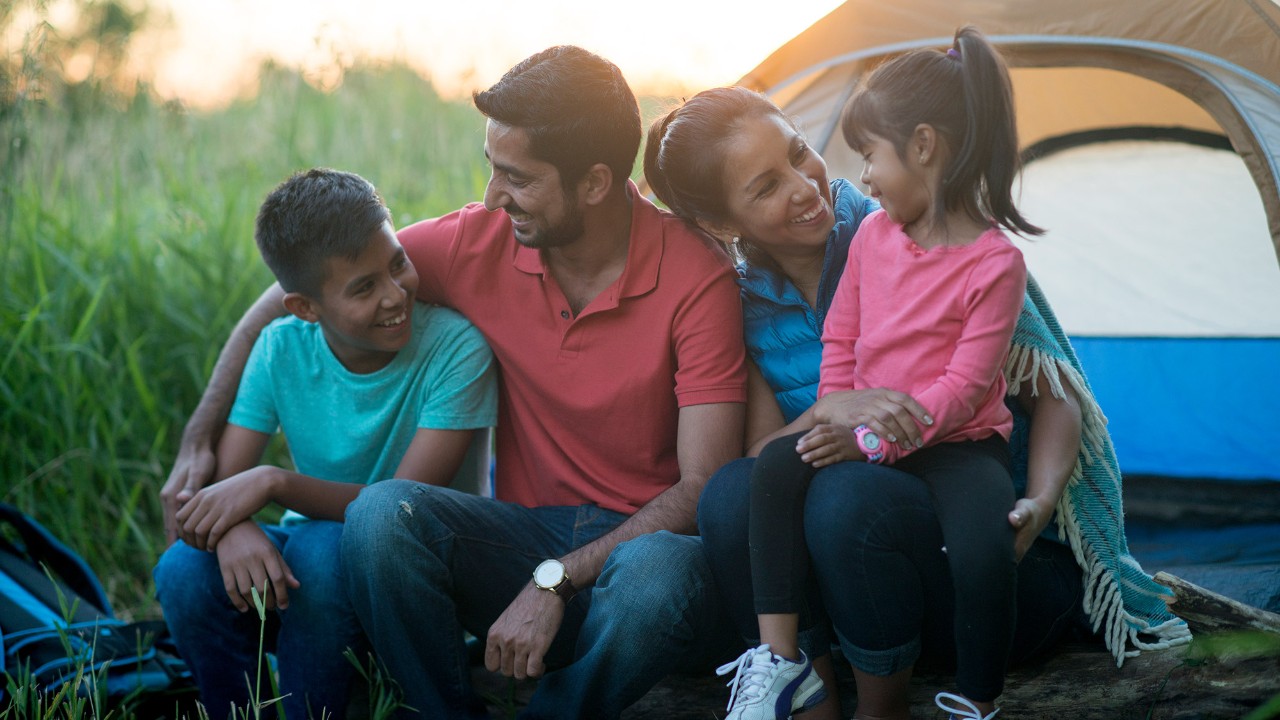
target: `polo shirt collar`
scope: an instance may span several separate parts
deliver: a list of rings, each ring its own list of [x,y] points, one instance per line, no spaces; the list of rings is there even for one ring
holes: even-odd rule
[[[621,289],[620,297],[635,297],[649,292],[656,288],[665,239],[662,213],[646,198],[641,194],[634,182],[627,179],[627,193],[631,203],[632,212],[627,262],[623,272],[615,286]],[[547,269],[539,250],[518,244],[513,263],[516,269],[529,274],[547,275]]]

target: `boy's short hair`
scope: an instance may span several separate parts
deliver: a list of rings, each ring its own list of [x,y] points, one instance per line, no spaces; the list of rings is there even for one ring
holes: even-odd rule
[[[473,94],[475,106],[489,119],[528,132],[532,157],[555,165],[564,187],[572,187],[595,163],[603,163],[611,169],[616,184],[625,181],[630,175],[641,139],[641,123],[637,100],[620,71],[612,62],[579,47],[566,45],[552,47],[531,56],[513,67],[492,88]]]
[[[284,290],[317,297],[325,280],[325,267],[329,258],[342,257],[354,261],[366,247],[369,237],[391,218],[383,200],[371,183],[356,174],[325,168],[314,168],[296,173],[273,189],[262,203],[256,219],[255,240],[263,258]]]

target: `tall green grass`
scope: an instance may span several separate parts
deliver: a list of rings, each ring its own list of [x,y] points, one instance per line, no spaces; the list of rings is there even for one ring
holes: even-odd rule
[[[24,98],[0,112],[0,269],[0,498],[27,510],[84,556],[101,576],[120,616],[157,616],[149,573],[164,545],[158,493],[167,475],[184,421],[200,396],[219,349],[240,314],[271,280],[252,243],[252,220],[262,196],[292,171],[322,164],[360,173],[380,187],[398,225],[445,212],[481,197],[487,172],[482,152],[483,120],[468,102],[443,102],[420,76],[402,67],[356,67],[331,94],[317,91],[294,72],[267,67],[257,98],[209,113],[190,112],[139,95],[126,101],[98,103],[90,112]]]

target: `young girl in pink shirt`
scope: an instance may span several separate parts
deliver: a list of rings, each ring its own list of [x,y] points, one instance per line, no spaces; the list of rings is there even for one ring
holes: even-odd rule
[[[869,74],[841,115],[844,137],[866,162],[861,179],[883,208],[863,221],[851,244],[847,263],[824,325],[819,397],[834,391],[883,387],[909,394],[929,412],[921,443],[908,447],[865,426],[854,428],[823,425],[773,441],[761,452],[751,476],[750,545],[754,598],[762,645],[722,671],[770,675],[752,682],[766,691],[735,703],[729,719],[781,718],[816,703],[823,693],[797,643],[797,619],[809,564],[802,522],[805,491],[815,469],[845,460],[885,463],[920,477],[928,487],[941,528],[954,588],[958,694],[940,693],[935,701],[956,718],[987,720],[995,715],[1015,620],[1015,534],[1006,517],[1014,505],[1007,445],[1013,419],[1003,401],[1007,388],[1002,371],[1026,286],[1023,257],[1000,228],[1031,236],[1043,233],[1019,214],[1010,195],[1020,163],[1008,70],[994,48],[975,28],[960,28],[949,51],[921,50],[898,57]]]

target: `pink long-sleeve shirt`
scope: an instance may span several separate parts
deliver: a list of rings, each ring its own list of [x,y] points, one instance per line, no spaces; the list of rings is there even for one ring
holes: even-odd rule
[[[929,413],[935,422],[922,428],[925,445],[985,438],[997,433],[1008,439],[1013,419],[1003,400],[1007,387],[1002,371],[1026,288],[1026,269],[1021,253],[1003,232],[993,227],[967,245],[938,247],[925,251],[881,210],[865,218],[851,244],[848,259],[824,325],[819,397],[834,391],[883,387],[911,394]],[[896,444],[884,443],[886,464],[895,462],[910,452]]]

